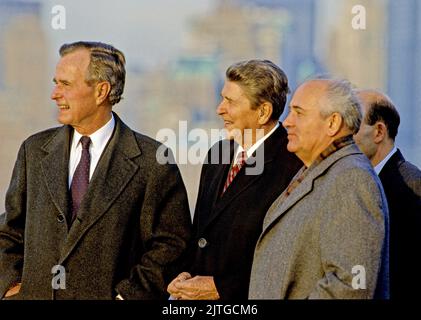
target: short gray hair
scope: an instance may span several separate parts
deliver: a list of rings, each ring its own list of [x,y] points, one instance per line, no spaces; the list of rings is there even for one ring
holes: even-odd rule
[[[126,72],[125,67],[125,56],[121,51],[108,44],[97,42],[92,42],[81,41],[62,45],[59,50],[60,56],[63,56],[79,49],[86,49],[90,51],[90,62],[88,68],[88,73],[86,76],[86,82],[90,85],[95,82],[106,81],[110,83],[111,89],[108,98],[111,105],[118,103],[121,100],[124,89]]]
[[[352,85],[347,79],[329,79],[326,98],[329,103],[323,105],[320,112],[323,117],[326,117],[336,112],[340,114],[342,117],[346,126],[355,134],[358,132],[362,119],[362,115],[360,102],[352,87]]]

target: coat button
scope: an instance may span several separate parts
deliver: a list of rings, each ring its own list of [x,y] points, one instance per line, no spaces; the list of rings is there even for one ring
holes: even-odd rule
[[[59,223],[63,223],[65,220],[65,218],[63,214],[59,214],[58,216],[57,214],[57,220]]]
[[[198,241],[198,245],[200,248],[204,248],[206,247],[208,243],[206,239],[204,238],[200,238]]]

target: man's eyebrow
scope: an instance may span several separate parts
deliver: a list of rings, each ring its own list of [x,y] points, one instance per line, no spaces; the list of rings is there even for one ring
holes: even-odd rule
[[[71,83],[67,80],[58,80],[55,78],[53,78],[53,83],[58,84],[56,83],[69,84]]]
[[[297,105],[291,105],[290,104],[289,109],[300,110],[298,111],[303,111],[305,110],[301,107]]]
[[[225,95],[221,94],[221,97],[226,99],[230,101],[233,101],[233,99]]]

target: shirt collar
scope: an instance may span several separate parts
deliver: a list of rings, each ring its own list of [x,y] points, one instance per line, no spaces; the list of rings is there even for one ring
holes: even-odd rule
[[[253,154],[268,137],[273,134],[273,133],[280,125],[280,123],[278,121],[277,124],[264,136],[257,141],[246,151],[247,157],[248,158],[252,156]],[[240,144],[237,148],[236,153],[234,159],[237,159],[239,155],[244,149]]]
[[[397,150],[396,146],[395,145],[392,149],[384,159],[378,164],[374,167],[375,172],[379,175],[384,166],[387,162],[393,155]]]
[[[89,136],[91,140],[91,144],[92,148],[98,148],[106,144],[109,139],[111,136],[115,126],[115,120],[113,115],[112,115],[110,120],[103,126],[99,129],[90,135]],[[77,148],[78,147],[80,143],[80,139],[82,136],[80,133],[75,130],[74,131],[72,146],[73,148]]]

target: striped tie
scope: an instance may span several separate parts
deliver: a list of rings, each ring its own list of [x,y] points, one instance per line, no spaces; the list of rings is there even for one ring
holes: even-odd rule
[[[221,197],[225,192],[245,163],[247,156],[246,151],[241,151],[243,152],[239,153],[235,162],[232,166],[229,172],[222,192]]]

